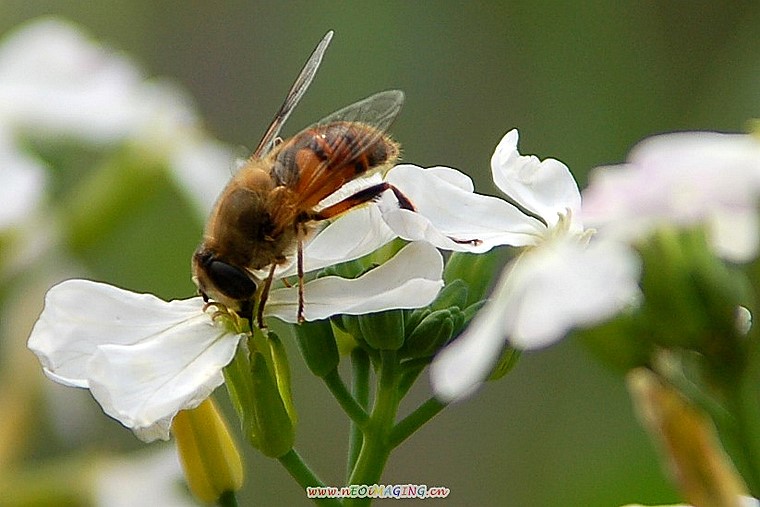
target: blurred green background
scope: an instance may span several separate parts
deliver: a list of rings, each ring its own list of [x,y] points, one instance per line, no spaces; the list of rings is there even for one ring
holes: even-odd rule
[[[760,111],[760,3],[723,1],[641,2],[482,1],[464,2],[338,2],[68,1],[4,0],[0,5],[0,36],[24,20],[55,13],[78,23],[98,39],[134,57],[153,76],[169,76],[191,91],[212,135],[232,145],[254,147],[311,49],[329,28],[337,32],[316,81],[284,130],[288,135],[332,111],[379,90],[399,87],[408,99],[391,133],[403,146],[404,160],[423,166],[450,165],[471,174],[480,193],[495,193],[488,164],[493,148],[507,129],[520,128],[522,153],[557,158],[568,164],[583,187],[590,167],[622,161],[630,147],[644,137],[665,131],[702,129],[736,131]],[[654,449],[635,419],[620,376],[599,366],[577,344],[568,342],[544,351],[525,355],[513,374],[440,414],[392,456],[384,476],[384,483],[441,485],[451,488],[448,505],[571,506],[612,506],[630,502],[671,503],[679,499],[662,473]],[[111,236],[88,247],[82,260],[94,278],[169,298],[190,296],[189,259],[203,227],[168,186],[154,190]],[[342,484],[347,423],[339,407],[293,353],[295,399],[301,416],[297,448],[329,485]],[[248,479],[240,502],[244,505],[307,505],[304,495],[277,463],[250,452],[247,457]],[[137,441],[116,423],[104,418],[103,441],[87,447],[122,449],[137,446]]]

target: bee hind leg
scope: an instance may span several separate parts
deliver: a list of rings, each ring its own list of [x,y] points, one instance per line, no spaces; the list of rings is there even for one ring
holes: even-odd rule
[[[398,188],[387,182],[383,182],[363,189],[338,202],[319,211],[312,218],[316,220],[323,220],[335,217],[356,207],[379,198],[382,193],[390,189],[398,201],[400,208],[412,211],[416,211],[413,204]]]

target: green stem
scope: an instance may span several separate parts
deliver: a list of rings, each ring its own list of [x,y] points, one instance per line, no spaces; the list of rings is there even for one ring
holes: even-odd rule
[[[311,486],[320,487],[325,487],[324,483],[319,479],[303,460],[299,454],[293,448],[288,452],[277,459],[302,488],[305,492],[307,487]],[[313,498],[315,504],[327,507],[339,507],[343,504],[338,500],[333,498]]]
[[[382,350],[381,355],[380,368],[375,402],[370,419],[364,431],[364,438],[362,447],[352,474],[349,480],[349,484],[360,485],[370,485],[378,483],[391,451],[389,439],[396,415],[399,401],[397,390],[398,379],[396,370],[398,363],[396,352],[389,350]],[[347,499],[346,505],[353,506],[370,505],[371,498]]]
[[[336,369],[323,377],[323,380],[331,392],[352,422],[361,427],[365,426],[368,420],[367,412],[358,404],[356,400],[348,390],[337,369]]]
[[[410,361],[402,364],[403,370],[398,388],[399,394],[399,398],[403,399],[414,384],[421,373],[431,360],[425,359],[424,364],[416,364],[412,365]]]
[[[369,395],[370,361],[367,352],[358,347],[351,352],[352,364],[352,389],[353,397],[361,408],[366,410],[369,404]],[[363,442],[363,437],[362,428],[351,419],[350,423],[347,466],[347,480],[350,479],[350,475],[356,464]]]
[[[389,443],[392,449],[399,445],[415,432],[422,426],[428,422],[436,415],[442,411],[447,405],[434,398],[430,398],[396,425],[391,432]]]
[[[220,507],[237,507],[238,503],[234,492],[228,491],[221,495],[217,502]]]

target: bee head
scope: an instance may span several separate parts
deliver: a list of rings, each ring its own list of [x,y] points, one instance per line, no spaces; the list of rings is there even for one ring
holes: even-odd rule
[[[249,305],[255,294],[257,289],[256,283],[248,272],[242,268],[216,258],[212,252],[201,247],[194,255],[192,263],[193,275],[193,280],[198,287],[201,294],[206,300],[210,299],[223,304],[229,308],[238,310]]]

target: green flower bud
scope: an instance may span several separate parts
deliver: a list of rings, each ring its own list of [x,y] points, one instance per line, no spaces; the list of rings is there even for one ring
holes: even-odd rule
[[[499,248],[480,254],[465,252],[453,252],[446,263],[443,277],[447,286],[455,280],[463,280],[468,288],[467,301],[460,308],[470,305],[486,297],[492,279],[497,270],[506,262],[506,249]]]
[[[412,332],[420,323],[424,318],[433,311],[428,307],[423,308],[417,308],[413,310],[405,310],[404,315],[405,329],[408,334]]]
[[[749,300],[746,279],[739,271],[730,268],[712,254],[701,229],[682,232],[666,229],[662,229],[641,248],[644,270],[641,284],[645,299],[641,312],[642,329],[636,339],[649,338],[655,346],[668,348],[677,347],[697,351],[705,357],[714,373],[730,377],[736,374],[744,363],[743,335],[737,327],[736,316],[739,305]]]
[[[285,404],[282,398],[274,376],[267,365],[267,361],[261,353],[253,352],[251,356],[251,376],[253,383],[253,406],[246,409],[253,411],[255,426],[255,445],[266,456],[276,458],[282,456],[293,447],[295,436],[294,426]]]
[[[291,383],[289,365],[285,348],[278,336],[273,331],[268,331],[266,335],[268,339],[266,341],[270,355],[268,364],[274,373],[276,384],[285,408],[294,426],[297,422],[297,417],[292,398]]]
[[[447,309],[451,307],[463,308],[467,305],[469,289],[466,283],[460,279],[456,279],[446,284],[433,302],[429,307],[433,310]]]
[[[400,350],[400,356],[406,358],[420,358],[432,356],[452,338],[455,326],[450,310],[446,309],[442,309],[430,313],[416,326],[415,326],[406,339],[403,346]]]
[[[516,365],[521,355],[521,351],[515,349],[508,345],[504,349],[499,360],[488,378],[489,381],[499,380],[510,372]]]
[[[334,370],[338,365],[340,360],[335,337],[333,333],[332,326],[329,320],[318,320],[320,321],[307,322],[295,327],[296,340],[302,355],[310,371],[316,376],[321,378]]]
[[[372,348],[378,350],[397,350],[404,344],[404,313],[400,310],[388,310],[386,311],[373,313],[359,316],[358,318],[361,335],[368,345]]]

